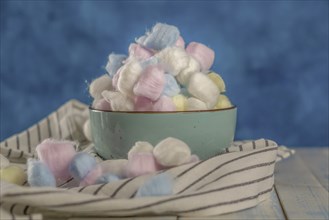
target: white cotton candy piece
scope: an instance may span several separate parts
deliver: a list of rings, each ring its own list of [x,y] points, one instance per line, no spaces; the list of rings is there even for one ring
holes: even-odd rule
[[[120,72],[120,76],[117,83],[117,89],[122,93],[130,97],[132,97],[134,96],[133,91],[134,86],[138,80],[143,70],[141,64],[136,60],[131,60],[123,66],[121,67]]]
[[[126,168],[128,161],[129,160],[123,159],[119,159],[115,160],[107,160],[103,161],[99,164],[102,170],[102,172],[103,174],[110,173],[117,176],[121,178],[125,178],[126,176]]]
[[[90,119],[89,119],[84,123],[83,127],[83,131],[84,135],[87,139],[87,140],[92,141],[92,138],[90,126]]]
[[[169,73],[175,76],[177,75],[184,69],[189,65],[189,56],[185,51],[183,48],[175,47],[167,47],[159,52],[154,56],[159,59],[159,63],[163,64],[163,65]]]
[[[206,75],[200,72],[192,75],[189,82],[188,86],[188,90],[191,95],[197,98],[206,103],[208,109],[211,109],[217,104],[218,98],[220,94],[219,90],[215,83]]]
[[[149,152],[149,153],[153,151],[153,145],[148,142],[143,141],[139,141],[137,142],[136,142],[134,146],[129,150],[128,155],[128,159],[129,159],[136,153],[142,153]]]
[[[176,166],[189,162],[191,157],[191,152],[189,146],[184,142],[176,138],[170,137],[168,137],[160,142],[156,145],[153,151],[153,154],[156,159],[157,163],[158,163],[163,166],[167,167]]]
[[[196,98],[192,97],[191,97],[187,99],[187,110],[190,111],[209,110],[208,109],[206,103],[205,103],[202,101]]]
[[[92,82],[89,87],[89,92],[91,96],[95,99],[98,99],[102,97],[101,94],[104,90],[112,90],[112,81],[108,74],[105,74],[100,77],[96,79],[93,81]]]
[[[130,98],[123,94],[119,92],[108,91],[104,91],[103,90],[102,95],[106,101],[108,101],[111,105],[112,110],[115,111],[133,111],[134,107],[134,103],[133,102]]]
[[[189,63],[187,67],[182,70],[176,77],[177,81],[182,85],[186,86],[189,82],[191,76],[195,73],[200,72],[201,68],[199,63],[195,58],[191,57],[189,59]]]
[[[0,155],[0,169],[4,168],[8,166],[9,166],[10,163],[8,159],[1,154]]]

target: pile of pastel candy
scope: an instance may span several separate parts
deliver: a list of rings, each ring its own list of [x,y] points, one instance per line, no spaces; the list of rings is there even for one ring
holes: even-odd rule
[[[190,149],[186,143],[176,138],[169,137],[159,142],[154,148],[150,143],[142,141],[136,142],[128,153],[128,159],[107,160],[97,163],[96,158],[85,152],[76,152],[74,142],[49,139],[45,140],[35,148],[39,159],[29,159],[27,164],[28,166],[27,174],[28,183],[32,186],[44,187],[46,186],[55,187],[71,178],[75,179],[82,186],[107,183],[126,178],[134,177],[153,173],[162,170],[185,164],[200,161],[196,155],[191,155]],[[137,196],[167,195],[172,192],[173,183],[171,177],[166,174],[157,174],[143,184],[137,194]]]
[[[94,100],[92,106],[96,109],[101,110],[124,111],[185,111],[200,110],[221,109],[231,107],[231,103],[225,94],[225,85],[223,80],[220,75],[209,70],[214,62],[215,55],[214,51],[208,47],[200,43],[194,42],[189,43],[185,49],[185,43],[177,27],[161,23],[157,23],[151,31],[140,37],[133,43],[129,47],[129,56],[111,53],[106,68],[108,73],[96,79],[90,84],[89,91]]]

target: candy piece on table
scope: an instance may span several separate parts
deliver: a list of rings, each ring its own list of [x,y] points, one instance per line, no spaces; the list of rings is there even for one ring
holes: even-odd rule
[[[128,160],[124,159],[118,159],[114,160],[106,160],[102,161],[99,165],[100,165],[102,169],[102,173],[110,173],[119,177],[120,178],[125,178],[126,176],[126,169],[128,162]]]
[[[89,119],[84,123],[83,130],[84,136],[88,139],[86,140],[92,141],[92,138],[90,124],[90,119]]]
[[[167,173],[164,173],[153,176],[144,183],[138,190],[135,196],[136,197],[160,196],[170,195],[173,193],[173,189],[174,185],[172,177],[168,174]]]
[[[1,169],[6,167],[9,166],[10,163],[8,159],[1,154],[0,155],[0,167]]]
[[[189,63],[189,57],[190,57],[183,48],[175,47],[168,47],[154,55],[159,59],[159,63],[161,63],[166,69],[169,73],[175,76],[179,74],[182,70],[188,67]]]
[[[79,185],[80,186],[86,186],[96,184],[97,180],[103,175],[102,170],[102,168],[98,165],[96,165],[82,180]]]
[[[134,110],[137,111],[152,111],[153,107],[153,101],[145,97],[141,96],[136,96],[134,100]]]
[[[99,99],[95,99],[92,105],[93,108],[97,110],[108,111],[112,110],[111,109],[111,107],[110,103],[103,98]]]
[[[139,60],[144,60],[149,58],[153,56],[154,54],[151,50],[147,50],[149,49],[143,47],[139,44],[132,43],[129,47],[129,57],[133,57]]]
[[[186,163],[190,160],[191,154],[191,152],[189,146],[184,142],[176,138],[170,137],[168,137],[157,144],[154,148],[153,153],[156,160],[160,165],[167,167],[177,166]]]
[[[103,90],[102,95],[107,102],[109,102],[113,111],[133,111],[134,107],[134,104],[130,98],[129,98],[125,95],[119,92],[105,91],[104,92]]]
[[[225,84],[225,83],[221,76],[218,74],[214,72],[210,72],[207,76],[215,83],[218,88],[220,92],[221,93],[226,91]]]
[[[208,109],[206,103],[205,103],[198,99],[193,97],[191,97],[187,99],[187,110],[190,111],[206,110]]]
[[[220,93],[218,88],[212,80],[206,75],[202,73],[196,73],[191,76],[191,77],[189,81],[188,88],[189,93],[195,97],[206,103],[208,109],[212,109],[216,104]]]
[[[186,52],[196,59],[200,64],[201,66],[202,71],[209,70],[213,64],[214,62],[215,54],[213,50],[206,46],[200,43],[194,42],[190,42],[186,48]]]
[[[115,75],[119,68],[123,65],[123,61],[126,60],[127,56],[122,54],[117,54],[111,53],[108,58],[108,62],[105,68],[106,69],[108,73],[111,78]]]
[[[109,183],[120,180],[121,179],[117,176],[110,173],[105,173],[107,174],[104,174],[96,180],[96,183],[99,184]]]
[[[162,94],[163,95],[167,96],[172,97],[180,93],[180,87],[177,82],[174,76],[170,74],[166,73],[165,75],[164,73],[165,79],[165,83],[164,88]]]
[[[187,110],[187,97],[184,96],[184,95],[178,94],[180,95],[177,95],[173,97],[172,98],[174,104],[176,108],[176,111],[183,111]]]
[[[27,170],[28,182],[30,186],[35,187],[48,187],[46,186],[52,187],[56,187],[56,181],[54,176],[50,169],[49,169],[47,165],[40,161],[33,159],[28,159],[27,166]]]
[[[134,154],[139,153],[152,153],[153,151],[153,145],[148,142],[144,141],[138,141],[133,145],[135,146],[132,146],[128,153],[128,159],[131,159]]]
[[[73,158],[69,166],[69,171],[73,178],[74,178],[78,181],[80,181],[86,177],[90,171],[94,169],[97,165],[95,158],[87,153],[83,152],[78,152]]]
[[[182,48],[185,48],[185,41],[184,40],[180,35],[178,39],[176,42],[175,46]]]
[[[174,103],[171,98],[170,98],[166,96],[162,96],[154,103],[153,107],[153,111],[176,111],[176,107]]]
[[[142,74],[134,87],[133,91],[136,96],[142,96],[148,98],[153,101],[157,100],[160,96],[163,90],[165,81],[164,71],[160,66],[156,65],[152,65],[145,68]]]
[[[177,81],[182,85],[186,86],[189,82],[191,76],[195,73],[199,72],[201,68],[200,69],[200,65],[198,61],[192,57],[189,58],[189,63],[187,67],[182,70],[176,77]]]
[[[144,153],[136,153],[132,155],[128,161],[126,173],[128,178],[129,177],[133,177],[151,173],[158,171],[160,168],[155,159],[155,158],[152,153],[146,152]]]
[[[105,74],[100,77],[96,79],[93,81],[92,82],[89,87],[89,92],[91,96],[95,99],[97,99],[101,98],[101,92],[105,90],[112,90],[112,81],[110,77],[106,74]]]
[[[127,63],[121,68],[120,69],[120,76],[117,83],[117,89],[122,93],[130,97],[131,97],[135,94],[133,94],[133,89],[140,76],[142,72],[142,67],[138,61],[136,60],[132,60]]]
[[[218,102],[214,108],[215,109],[223,109],[232,107],[232,105],[230,101],[226,95],[220,95],[218,99]]]
[[[71,176],[68,170],[69,165],[76,153],[75,148],[75,143],[68,141],[61,141],[50,139],[46,139],[36,147],[36,151],[41,162],[45,163],[58,181],[65,181]]]
[[[167,47],[174,46],[177,41],[180,35],[178,28],[174,26],[161,23],[157,23],[152,29],[152,30],[147,36],[142,43],[142,44],[148,48],[154,49],[159,51]]]
[[[25,174],[23,169],[20,167],[12,165],[10,165],[1,169],[0,170],[0,180],[15,184],[19,185],[23,185],[26,179],[26,174]]]

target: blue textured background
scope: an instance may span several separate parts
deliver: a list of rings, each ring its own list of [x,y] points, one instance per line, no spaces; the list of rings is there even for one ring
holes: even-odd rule
[[[265,137],[290,146],[303,146],[328,145],[328,1],[264,1],[178,2],[127,2],[111,1],[1,1],[1,140],[28,127],[57,108],[66,101],[74,97],[85,102],[90,102],[86,88],[88,82],[104,73],[104,68],[109,52],[126,53],[129,43],[159,21],[178,26],[186,41],[197,41],[207,44],[216,51],[216,57],[213,69],[222,74],[227,85],[228,95],[238,107],[237,139],[249,139]]]

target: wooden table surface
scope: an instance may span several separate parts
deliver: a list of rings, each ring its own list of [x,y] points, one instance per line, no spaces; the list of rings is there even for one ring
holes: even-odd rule
[[[118,218],[100,218],[102,219],[115,220],[131,219],[140,220],[144,219],[169,220],[193,220],[232,219],[303,219],[307,220],[318,219],[329,219],[328,203],[329,197],[328,191],[329,187],[328,180],[329,179],[328,164],[329,156],[328,147],[313,147],[311,148],[296,148],[296,154],[291,157],[276,164],[275,173],[275,189],[272,193],[271,198],[259,204],[258,206],[238,212],[212,217],[180,217],[172,216],[150,217]],[[74,220],[77,218],[70,218],[70,220]],[[82,218],[85,220],[90,218]]]

